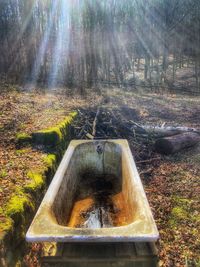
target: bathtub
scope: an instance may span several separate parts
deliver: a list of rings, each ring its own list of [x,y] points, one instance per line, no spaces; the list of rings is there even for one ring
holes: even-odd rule
[[[133,242],[154,242],[160,237],[148,203],[144,190],[127,141],[125,140],[97,140],[93,141],[81,140],[75,140],[70,143],[45,196],[26,235],[27,242]]]

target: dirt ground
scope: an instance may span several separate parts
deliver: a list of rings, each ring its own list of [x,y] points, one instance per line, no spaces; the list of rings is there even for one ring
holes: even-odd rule
[[[0,213],[0,220],[3,221],[3,211],[7,202],[14,193],[18,186],[28,182],[27,171],[32,166],[40,167],[42,158],[45,154],[31,147],[19,150],[16,146],[16,134],[20,132],[30,133],[34,131],[56,125],[72,110],[79,110],[96,109],[99,105],[103,105],[107,108],[120,110],[122,116],[137,123],[151,125],[163,125],[199,127],[200,117],[200,97],[191,97],[166,93],[162,94],[147,93],[145,92],[135,93],[131,90],[127,91],[122,89],[110,88],[103,89],[101,96],[89,93],[85,98],[77,94],[64,94],[60,91],[22,91],[11,88],[9,92],[1,89],[0,98],[0,202],[2,209]],[[160,240],[157,245],[159,249],[160,265],[164,267],[200,266],[199,250],[200,240],[200,206],[199,202],[200,188],[200,145],[170,156],[163,156],[156,153],[153,147],[154,140],[150,138],[141,139],[133,134],[127,133],[122,136],[127,138],[134,156],[151,207],[160,233]],[[25,266],[39,266],[38,260],[42,247],[38,244],[34,244],[24,259]],[[86,123],[82,117],[76,123],[75,139]]]

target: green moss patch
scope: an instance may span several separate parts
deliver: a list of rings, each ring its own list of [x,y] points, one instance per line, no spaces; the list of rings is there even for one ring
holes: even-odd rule
[[[4,169],[3,168],[0,172],[0,179],[2,179],[6,177],[7,175],[7,171]]]
[[[195,221],[199,223],[200,221],[200,214],[198,213],[199,214],[194,214],[192,215],[193,221]]]
[[[178,206],[177,206],[173,208],[171,214],[174,219],[178,221],[181,220],[187,219],[188,218],[188,214],[187,213],[182,207]]]
[[[1,239],[3,240],[5,236],[12,234],[13,238],[14,238],[15,242],[21,242],[21,241],[24,237],[25,233],[26,217],[25,218],[26,211],[28,215],[29,214],[33,211],[35,207],[33,202],[31,200],[30,196],[21,190],[19,189],[11,198],[4,210],[5,220],[3,227],[1,225],[2,232]]]
[[[185,198],[184,198],[176,195],[172,197],[172,200],[174,204],[175,205],[179,206],[183,208],[187,211],[189,211],[191,206],[193,202],[193,200]]]
[[[29,193],[33,193],[43,188],[45,184],[46,178],[46,173],[48,173],[48,171],[53,172],[55,171],[56,167],[56,162],[57,162],[55,154],[49,154],[45,156],[44,155],[43,161],[45,165],[43,169],[44,170],[33,170],[28,172],[27,175],[28,178],[31,179],[31,182],[24,187],[24,190]]]
[[[17,144],[19,145],[28,144],[26,143],[31,143],[32,141],[32,137],[29,135],[25,133],[18,133],[16,137]]]
[[[6,217],[2,219],[1,218],[0,225],[0,240],[2,235],[7,233],[9,231],[13,229],[13,221],[10,219],[12,218]]]
[[[55,169],[57,160],[56,157],[56,155],[54,154],[50,154],[44,157],[44,162],[47,168],[54,169]]]
[[[18,149],[20,150],[16,150],[15,152],[17,156],[20,156],[26,153],[27,153],[27,149]]]
[[[31,180],[31,182],[27,185],[24,187],[25,191],[29,192],[33,192],[39,190],[37,189],[41,189],[44,185],[45,183],[43,175],[40,173],[29,171],[27,175]]]
[[[172,199],[174,206],[172,210],[171,209],[171,213],[169,221],[169,225],[173,227],[177,227],[179,223],[183,224],[185,222],[195,222],[199,220],[200,220],[200,216],[199,213],[192,208],[192,203],[193,205],[194,201],[186,198],[182,198],[177,196],[173,196]]]
[[[25,211],[25,207],[30,206],[32,207],[33,206],[29,198],[23,191],[20,190],[11,198],[6,207],[5,214],[13,219],[18,221],[19,216],[23,215],[24,211]]]
[[[2,208],[0,208],[0,219],[1,217],[0,222],[0,239],[2,239],[5,235],[5,234],[11,230],[12,230],[13,226],[13,222],[12,219],[6,216]]]

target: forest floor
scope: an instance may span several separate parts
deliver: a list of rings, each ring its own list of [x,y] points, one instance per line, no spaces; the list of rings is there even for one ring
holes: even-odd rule
[[[60,91],[43,92],[39,91],[22,91],[2,85],[0,96],[0,200],[0,222],[3,223],[6,204],[19,186],[28,183],[27,170],[34,166],[41,167],[41,160],[45,154],[31,147],[20,149],[16,147],[16,134],[20,132],[29,133],[55,125],[61,121],[73,110],[79,110],[79,120],[75,124],[75,139],[88,119],[83,116],[89,110],[96,111],[98,106],[104,106],[105,110],[117,111],[125,118],[141,124],[163,125],[199,127],[200,117],[200,97],[193,97],[170,94],[136,93],[119,89],[104,89],[101,96],[93,94],[83,97],[77,94],[67,95]],[[156,153],[153,148],[154,140],[150,138],[142,139],[128,133],[121,133],[120,137],[128,139],[133,154],[149,200],[160,234],[160,241],[158,242],[160,265],[164,267],[200,266],[199,252],[200,220],[200,205],[199,201],[200,189],[200,145],[171,156],[162,156]],[[41,245],[35,244],[25,257],[24,262],[26,266],[39,266],[38,260],[41,250]]]

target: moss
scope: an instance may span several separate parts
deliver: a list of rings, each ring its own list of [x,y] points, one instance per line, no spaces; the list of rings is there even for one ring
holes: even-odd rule
[[[18,190],[15,195],[14,194],[8,203],[5,210],[5,214],[13,219],[15,220],[13,221],[18,221],[18,220],[21,215],[22,217],[26,206],[32,206],[32,205],[27,195],[21,190]]]
[[[173,208],[171,213],[172,217],[174,217],[175,220],[183,220],[188,218],[187,212],[181,207],[179,206],[177,206]]]
[[[20,149],[15,151],[16,155],[20,156],[26,153],[28,151],[25,149]]]
[[[192,221],[199,223],[200,221],[200,214],[191,214],[191,217]]]
[[[24,144],[31,143],[32,141],[32,137],[29,135],[25,133],[18,133],[16,137],[17,144],[21,145]]]
[[[44,157],[44,162],[48,168],[54,169],[56,162],[56,155],[54,154],[50,154]]]
[[[27,175],[28,178],[32,180],[31,181],[28,185],[27,184],[24,188],[25,191],[29,193],[37,191],[37,190],[42,188],[45,184],[45,178],[48,171],[52,171],[51,172],[55,171],[56,163],[56,155],[54,154],[49,154],[43,158],[44,163],[46,167],[47,168],[42,168],[41,170],[31,171],[28,172]]]
[[[69,126],[73,119],[77,114],[77,112],[72,112],[65,120],[56,126],[48,129],[36,132],[32,134],[32,138],[34,143],[44,145],[53,146],[53,147],[57,145],[64,139],[65,131],[67,131],[67,127]]]
[[[13,220],[11,218],[7,217],[6,218],[2,220],[1,218],[0,225],[0,240],[1,238],[1,233],[2,235],[6,232],[7,234],[7,232],[12,231],[13,227]]]
[[[177,205],[180,205],[185,207],[185,208],[189,206],[190,206],[193,201],[193,200],[185,198],[180,197],[176,195],[172,197],[173,202]]]
[[[29,171],[27,175],[31,180],[31,181],[28,185],[27,184],[24,188],[26,192],[33,192],[37,190],[42,188],[43,187],[45,183],[43,175],[40,173]]]
[[[180,223],[184,222],[185,221],[196,222],[200,221],[200,217],[199,213],[195,211],[193,213],[192,210],[192,205],[194,201],[190,199],[180,197],[176,195],[177,196],[173,196],[172,199],[174,204],[174,208],[172,209],[169,221],[169,225],[173,227],[175,227]]]
[[[5,215],[5,214],[2,208],[0,208],[0,218],[1,216],[0,225],[0,241],[1,239],[5,233],[6,233],[12,230],[13,228],[13,220]]]
[[[22,267],[21,261],[20,260],[16,263],[15,267]]]
[[[194,264],[196,264],[193,266],[200,267],[200,258],[198,259],[196,259]]]
[[[179,223],[181,223],[186,220],[188,219],[188,215],[186,211],[181,207],[180,206],[176,206],[172,209],[170,218],[168,224],[169,222],[170,227],[175,228],[173,227],[177,227]]]
[[[77,115],[78,114],[75,110],[75,112],[71,112],[60,125],[65,127],[66,125],[70,124]]]
[[[8,175],[6,170],[4,169],[3,168],[0,172],[0,178],[4,178]]]

